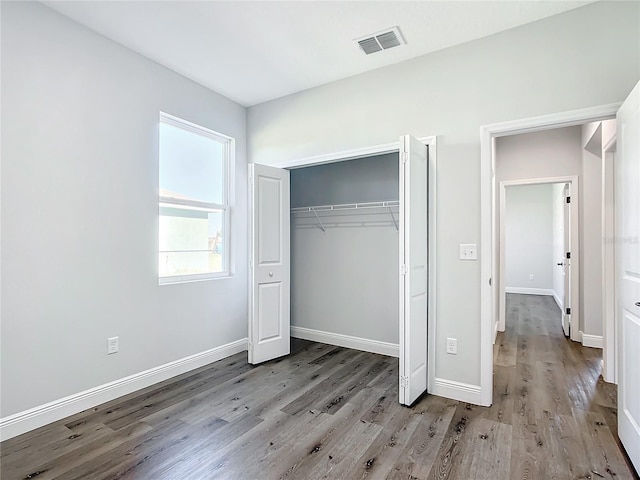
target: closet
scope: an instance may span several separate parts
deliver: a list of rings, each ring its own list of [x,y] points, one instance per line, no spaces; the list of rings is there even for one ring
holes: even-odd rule
[[[375,156],[290,170],[291,230],[291,323],[293,335],[397,356],[399,296],[399,249],[398,245],[399,185],[398,152]]]
[[[290,350],[290,335],[399,357],[399,402],[410,406],[427,388],[427,317],[433,309],[435,265],[428,262],[428,252],[436,247],[427,231],[435,226],[434,205],[428,201],[434,193],[435,158],[429,159],[429,148],[436,145],[433,136],[422,142],[406,134],[400,138],[397,151],[353,159],[318,165],[287,169],[258,164],[249,164],[249,229],[250,255],[248,361],[255,364],[288,354]]]

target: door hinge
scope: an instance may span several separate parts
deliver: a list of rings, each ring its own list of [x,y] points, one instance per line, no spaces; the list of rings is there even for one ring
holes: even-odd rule
[[[252,342],[248,342],[248,351],[253,351],[253,344]]]
[[[571,259],[571,252],[566,252],[566,259]]]
[[[406,163],[408,160],[408,152],[403,152],[401,155],[401,160],[403,164],[407,164]]]
[[[403,388],[407,388],[408,386],[408,377],[404,376],[400,376],[400,387]]]
[[[401,275],[403,275],[403,276],[407,274],[407,268],[406,264],[402,264],[404,265],[401,265],[400,270]]]
[[[572,308],[568,307],[566,309],[566,315],[571,315],[571,309]]]
[[[253,261],[251,258],[249,261],[249,265],[250,269],[253,269]]]
[[[571,203],[571,198],[572,197],[568,196],[566,198],[566,203],[569,204]]]
[[[491,285],[492,287],[492,278],[490,277],[488,282],[490,287]]]

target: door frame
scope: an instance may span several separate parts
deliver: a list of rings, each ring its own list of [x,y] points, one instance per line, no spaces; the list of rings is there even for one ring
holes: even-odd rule
[[[615,193],[614,189],[615,183],[615,171],[616,133],[602,145],[602,200],[603,204],[602,213],[602,233],[603,237],[602,248],[603,331],[603,363],[602,374],[605,381],[618,384],[618,355],[616,317],[616,291],[615,258]]]
[[[519,186],[553,184],[561,183],[570,185],[571,207],[571,219],[569,227],[571,248],[571,313],[572,317],[570,335],[572,341],[581,341],[578,329],[572,319],[580,319],[579,298],[579,273],[580,269],[579,258],[579,242],[580,238],[579,231],[579,180],[577,175],[569,176],[534,178],[517,180],[501,181],[499,185],[500,189],[499,194],[499,236],[498,240],[499,274],[497,280],[499,291],[498,321],[496,325],[496,331],[505,331],[506,321],[506,261],[505,254],[506,186]]]
[[[480,403],[484,406],[491,406],[493,398],[493,333],[497,317],[494,292],[492,281],[496,274],[493,254],[497,242],[492,231],[495,220],[495,162],[494,155],[495,139],[499,137],[579,125],[586,123],[614,118],[621,104],[621,102],[538,116],[485,125],[480,127],[480,190],[480,221],[481,225],[480,266],[480,331]]]
[[[436,218],[437,158],[437,136],[432,136],[416,138],[427,146],[429,155],[428,178],[428,213],[429,217],[428,226],[428,270],[428,289],[427,338],[428,359],[427,392],[431,394],[433,390],[435,375],[435,360],[437,311],[436,304]],[[287,161],[277,164],[269,164],[274,167],[289,169],[352,160],[360,158],[390,153],[400,153],[400,141],[395,142],[375,145]],[[402,319],[398,318],[398,323]]]

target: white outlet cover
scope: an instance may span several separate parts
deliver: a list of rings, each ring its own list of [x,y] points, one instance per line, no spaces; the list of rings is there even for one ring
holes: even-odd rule
[[[457,354],[457,339],[453,338],[447,338],[446,350],[448,354]]]
[[[108,343],[107,354],[113,354],[118,352],[119,350],[119,337],[112,337],[108,338]]]
[[[477,252],[477,244],[460,244],[460,251],[459,256],[460,260],[470,260],[474,261],[478,259]]]

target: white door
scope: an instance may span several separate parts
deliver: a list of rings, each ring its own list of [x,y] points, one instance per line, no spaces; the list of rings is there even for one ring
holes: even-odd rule
[[[400,168],[399,185],[400,215],[399,220],[400,280],[400,355],[400,377],[399,400],[401,404],[410,405],[427,389],[427,345],[428,249],[428,147],[409,135],[400,138]]]
[[[562,261],[564,280],[564,292],[562,318],[562,326],[565,336],[570,336],[570,331],[571,317],[570,313],[571,303],[571,260],[570,256],[571,248],[571,215],[570,192],[570,188],[569,184],[565,184],[563,192],[564,208],[563,224],[564,246],[563,257]]]
[[[290,354],[290,200],[289,171],[257,164],[249,164],[250,213],[250,252],[249,265],[250,269],[249,294],[249,332],[248,359],[249,363],[256,364],[285,355]]]
[[[640,82],[621,107],[617,115],[617,142],[616,175],[616,250],[618,283],[617,288],[618,348],[619,352],[618,401],[618,435],[636,469],[640,472],[640,243]]]

